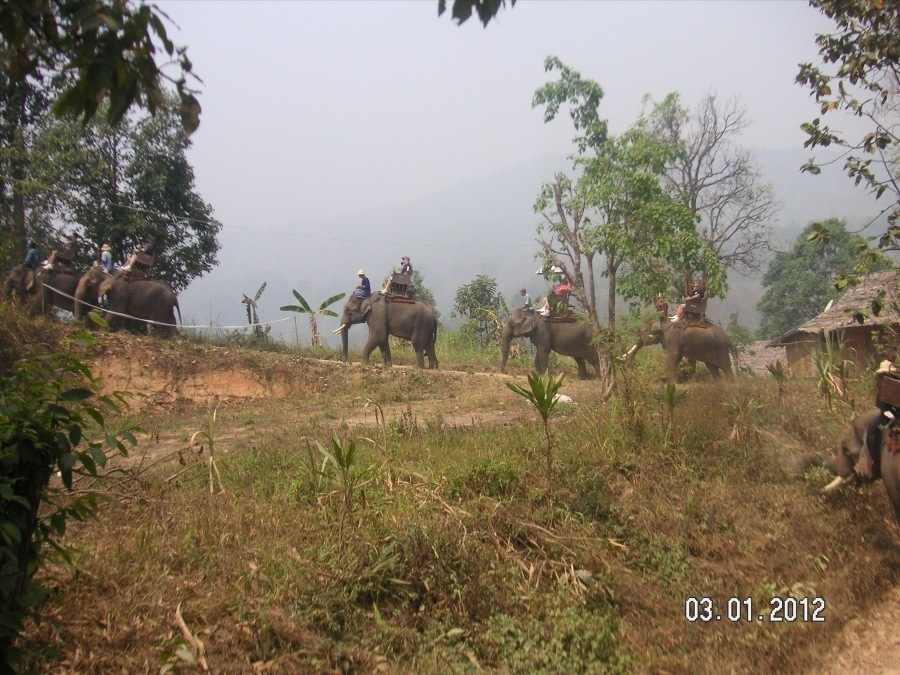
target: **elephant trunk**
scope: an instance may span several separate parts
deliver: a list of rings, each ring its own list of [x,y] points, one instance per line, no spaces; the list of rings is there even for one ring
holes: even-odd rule
[[[83,302],[87,295],[87,291],[80,286],[78,286],[74,295],[75,299],[73,302],[73,314],[75,319],[80,321],[86,316],[86,306]]]
[[[501,349],[502,353],[501,372],[505,373],[510,349],[511,336],[511,332],[508,326],[503,329],[501,336]]]

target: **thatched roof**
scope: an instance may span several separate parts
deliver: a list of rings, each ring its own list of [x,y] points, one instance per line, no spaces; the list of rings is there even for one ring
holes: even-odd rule
[[[743,371],[749,371],[758,376],[765,376],[769,375],[767,368],[768,365],[774,364],[776,360],[780,360],[782,364],[788,365],[784,346],[769,346],[768,341],[757,341],[747,346],[742,352],[737,360],[738,366]]]
[[[819,315],[769,343],[771,346],[783,345],[803,340],[806,336],[819,334],[863,326],[881,326],[900,325],[900,269],[893,269],[874,273],[862,278],[857,286],[851,288]],[[877,317],[871,313],[872,301],[884,290],[883,309]],[[864,319],[859,314],[859,309],[868,309],[870,313]]]

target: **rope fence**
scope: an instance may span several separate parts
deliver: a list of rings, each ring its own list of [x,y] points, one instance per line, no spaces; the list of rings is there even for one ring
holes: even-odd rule
[[[141,318],[107,309],[87,302],[77,300],[76,298],[48,284],[44,284],[44,287],[51,289],[56,293],[70,300],[74,303],[79,303],[85,306],[107,314],[111,314],[120,317],[153,325],[165,327],[196,329],[233,329],[252,328],[258,326],[268,326],[285,321],[289,321],[290,317],[271,321],[236,325],[223,325],[225,326],[207,324],[201,325],[195,325],[173,324],[146,319]]]

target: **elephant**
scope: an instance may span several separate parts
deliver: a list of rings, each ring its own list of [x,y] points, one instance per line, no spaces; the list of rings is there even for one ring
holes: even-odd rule
[[[376,347],[380,348],[386,368],[392,366],[389,342],[389,335],[408,340],[412,343],[418,367],[425,368],[425,357],[427,355],[430,369],[439,368],[435,352],[435,344],[437,329],[437,320],[431,307],[419,299],[414,302],[398,301],[390,297],[377,295],[361,298],[351,295],[343,309],[341,317],[341,326],[333,332],[342,336],[343,361],[348,362],[348,343],[349,327],[354,324],[367,323],[369,330],[368,340],[363,350],[362,361],[367,365],[372,352]]]
[[[824,463],[837,478],[825,487],[825,491],[835,490],[851,482],[871,482],[881,478],[885,485],[896,522],[900,526],[900,427],[891,419],[884,429],[879,428],[885,420],[880,409],[876,408],[857,417],[842,438],[840,451]]]
[[[598,350],[592,344],[593,332],[587,324],[581,321],[571,322],[552,322],[534,312],[528,313],[521,309],[516,309],[506,322],[501,333],[501,345],[502,353],[501,372],[506,372],[506,364],[508,359],[511,339],[521,337],[529,337],[536,350],[534,368],[540,374],[544,374],[548,367],[550,350],[562,355],[572,357],[576,362],[580,379],[587,379],[588,375],[585,361],[591,364],[598,378],[603,378]]]
[[[692,326],[682,322],[672,323],[665,315],[657,316],[648,319],[639,331],[638,339],[625,356],[626,363],[630,367],[638,350],[645,345],[660,344],[666,353],[666,365],[668,382],[675,383],[677,367],[683,358],[704,363],[716,379],[723,372],[727,378],[733,378],[731,360],[734,350],[724,330],[717,324],[707,323],[703,326]]]
[[[106,296],[108,302],[104,318],[113,331],[127,320],[123,315],[139,320],[157,322],[157,324],[149,324],[152,330],[166,336],[173,336],[177,334],[175,315],[176,309],[178,313],[178,323],[181,323],[180,309],[176,295],[169,286],[157,280],[147,279],[128,279],[119,275],[114,276],[105,272],[103,267],[95,266],[83,275],[77,286],[74,294],[77,300],[74,313],[76,319],[83,319],[88,305],[94,305],[98,297]]]
[[[26,289],[26,269],[23,264],[19,264],[11,270],[5,282],[4,289],[5,296],[9,298],[17,296],[25,300],[29,310],[32,314],[48,313],[51,307],[56,307],[73,313],[73,302],[71,298],[74,294],[81,277],[81,272],[69,268],[59,267],[54,270],[45,270],[40,268],[34,271],[34,282],[31,289]]]

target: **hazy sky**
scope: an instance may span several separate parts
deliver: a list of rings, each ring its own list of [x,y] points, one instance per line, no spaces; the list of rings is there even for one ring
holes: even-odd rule
[[[802,1],[611,2],[522,0],[484,29],[474,18],[462,26],[437,15],[437,0],[376,1],[160,2],[178,27],[171,32],[176,44],[186,44],[201,84],[202,122],[191,153],[199,189],[226,226],[275,228],[287,222],[409,201],[458,182],[551,153],[570,153],[573,131],[567,116],[545,125],[541,110],[530,108],[534,91],[550,78],[543,70],[544,59],[551,54],[604,87],[602,110],[615,134],[624,130],[638,117],[645,93],[657,100],[676,89],[692,107],[710,89],[724,97],[741,96],[754,123],[745,137],[747,146],[772,149],[802,146],[799,124],[816,113],[806,92],[793,82],[799,61],[817,60],[813,34],[830,29],[828,21]]]
[[[601,110],[613,133],[622,133],[639,116],[645,94],[657,101],[675,90],[692,109],[711,90],[722,98],[741,97],[753,123],[742,139],[745,146],[762,150],[801,149],[804,137],[798,126],[816,115],[816,105],[794,80],[800,61],[818,62],[815,33],[832,31],[832,23],[801,1],[614,2],[521,0],[484,28],[475,18],[459,27],[447,15],[437,18],[437,0],[375,1],[176,1],[158,2],[177,26],[169,32],[176,44],[185,45],[201,83],[202,118],[190,152],[198,190],[224,225],[219,269],[191,285],[181,301],[189,316],[241,318],[240,292],[251,293],[266,279],[267,319],[292,300],[291,287],[325,295],[351,289],[357,267],[366,265],[375,284],[402,253],[412,252],[439,297],[439,310],[450,313],[445,299],[504,254],[521,257],[521,275],[505,273],[499,281],[505,295],[532,274],[536,218],[529,209],[545,175],[525,187],[526,203],[511,205],[507,221],[521,222],[521,241],[485,242],[476,269],[454,267],[453,251],[435,251],[416,239],[466,239],[453,225],[438,225],[439,233],[425,232],[426,222],[406,223],[386,241],[383,233],[356,232],[356,250],[321,238],[341,236],[342,232],[323,232],[313,220],[412,203],[450,187],[548,156],[572,154],[573,127],[565,114],[548,125],[530,103],[536,89],[558,75],[544,73],[543,60],[552,54],[605,89]],[[273,262],[278,273],[264,271]],[[479,233],[491,235],[489,224]]]

